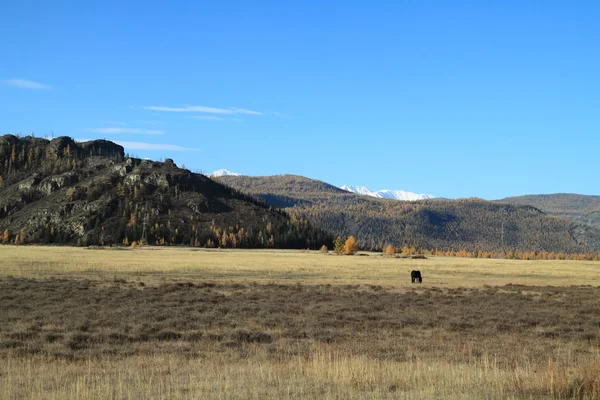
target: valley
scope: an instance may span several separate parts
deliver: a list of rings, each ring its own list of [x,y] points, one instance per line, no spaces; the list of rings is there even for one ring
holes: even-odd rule
[[[276,250],[203,250],[145,247],[133,249],[77,248],[2,246],[0,256],[0,398],[174,398],[249,398],[316,397],[336,399],[409,397],[414,399],[483,397],[493,399],[597,398],[600,394],[600,335],[598,294],[599,262],[478,260],[437,257],[422,260],[400,259],[367,252],[365,256],[338,256],[316,252]],[[410,284],[409,271],[419,269],[424,277],[423,284]]]

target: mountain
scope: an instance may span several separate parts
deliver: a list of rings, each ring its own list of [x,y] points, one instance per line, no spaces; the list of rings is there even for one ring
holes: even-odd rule
[[[539,250],[574,253],[600,249],[600,230],[592,226],[549,215],[530,205],[490,202],[478,199],[401,201],[357,195],[323,182],[295,175],[283,175],[267,177],[221,176],[214,180],[178,167],[171,159],[161,162],[125,157],[122,146],[101,139],[80,144],[65,136],[51,140],[5,135],[0,138],[0,241],[6,243],[62,243],[88,245],[95,244],[106,245],[145,240],[150,244],[181,244],[194,246],[316,248],[332,242],[332,234],[344,236],[355,235],[363,249],[380,249],[385,244],[426,248],[478,250],[488,251],[511,249],[524,251]],[[593,214],[595,209],[591,202],[585,209]]]
[[[436,197],[428,194],[418,194],[401,190],[381,190],[374,192],[363,186],[351,186],[345,185],[340,188],[343,190],[357,194],[371,196],[371,197],[391,199],[405,201],[414,201],[419,200],[432,199]]]
[[[232,176],[240,176],[240,174],[233,172],[229,171],[226,169],[220,169],[216,171],[215,171],[208,175],[209,177],[213,177]]]
[[[530,195],[506,198],[498,201],[507,203],[531,205],[548,214],[564,217],[584,224],[590,226],[600,228],[600,196],[561,193],[557,194],[552,194]]]
[[[127,243],[144,239],[151,244],[180,244],[211,247],[219,244],[225,247],[280,247],[305,248],[308,241],[314,248],[331,241],[330,235],[312,227],[306,221],[294,219],[253,198],[204,176],[177,167],[171,158],[161,162],[124,157],[123,147],[109,141],[101,140],[78,143],[67,137],[56,138],[51,141],[32,137],[21,138],[10,135],[0,136],[0,241],[7,243],[40,243],[99,244],[103,245]]]
[[[283,208],[297,218],[308,220],[312,225],[342,236],[355,235],[362,248],[379,250],[386,244],[401,246],[407,245],[422,248],[457,249],[491,251],[499,251],[505,249],[524,251],[586,252],[600,249],[600,230],[558,217],[548,215],[533,206],[493,202],[477,199],[466,199],[450,200],[436,199],[408,202],[358,195],[323,182],[295,175],[265,176],[267,177],[228,176],[217,178],[220,182],[265,201],[271,206]]]
[[[215,179],[244,193],[250,194],[264,201],[271,206],[279,208],[288,208],[306,204],[323,203],[328,203],[333,196],[341,196],[356,197],[356,195],[324,182],[295,175],[276,175],[272,176],[259,177],[243,176],[225,176]]]

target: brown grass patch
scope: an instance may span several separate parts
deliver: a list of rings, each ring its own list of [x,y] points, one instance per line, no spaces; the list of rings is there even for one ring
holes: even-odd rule
[[[534,287],[511,285],[500,287],[444,289],[420,286],[404,292],[372,285],[296,285],[241,283],[181,282],[149,286],[122,280],[110,282],[58,279],[44,280],[14,278],[0,280],[0,353],[10,348],[12,354],[37,354],[73,358],[104,354],[127,355],[147,352],[184,350],[197,356],[242,349],[247,343],[278,347],[281,351],[301,354],[307,346],[320,341],[344,350],[347,355],[366,355],[378,359],[405,360],[424,359],[466,362],[487,353],[508,365],[521,360],[525,348],[528,362],[545,363],[556,348],[572,344],[583,353],[600,343],[600,289],[593,287]]]

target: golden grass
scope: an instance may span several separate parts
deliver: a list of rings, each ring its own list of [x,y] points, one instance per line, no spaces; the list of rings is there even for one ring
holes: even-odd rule
[[[202,250],[177,248],[91,249],[63,247],[1,246],[0,257],[0,399],[270,399],[295,398],[352,399],[600,399],[600,299],[600,262],[488,260],[435,257],[424,260],[399,259],[373,254],[367,257],[325,255],[318,252],[239,250]],[[410,284],[410,270],[421,269],[424,279],[423,285]]]
[[[559,286],[600,284],[600,262],[568,261],[532,261],[443,257],[432,257],[428,259],[402,259],[384,256],[379,253],[371,253],[369,257],[325,255],[317,251],[306,253],[298,251],[264,250],[218,250],[148,247],[133,249],[100,249],[30,246],[25,247],[0,246],[0,276],[48,278],[52,276],[57,277],[89,279],[139,279],[147,282],[188,280],[281,282],[286,283],[374,284],[403,287],[410,286],[410,271],[415,268],[422,271],[425,285],[445,287],[480,287],[484,285],[503,285],[510,284]]]
[[[41,399],[280,399],[286,398],[353,399],[366,398],[389,399],[569,399],[597,399],[600,395],[600,365],[597,361],[571,365],[565,368],[550,364],[536,367],[526,364],[505,368],[492,357],[482,357],[467,363],[450,363],[446,361],[421,361],[402,362],[371,359],[365,356],[349,356],[328,350],[323,345],[314,347],[308,357],[294,356],[282,361],[271,360],[261,349],[250,349],[246,358],[233,360],[225,358],[189,359],[176,355],[142,356],[122,358],[92,358],[82,361],[69,361],[58,359],[7,357],[0,366],[0,399],[36,398]]]

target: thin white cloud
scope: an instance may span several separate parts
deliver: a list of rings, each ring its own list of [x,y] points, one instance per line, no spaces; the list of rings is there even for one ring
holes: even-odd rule
[[[128,150],[157,150],[180,151],[197,151],[202,149],[185,147],[175,145],[167,144],[157,144],[141,142],[123,141],[117,140],[113,140],[113,142],[122,146]],[[80,143],[92,141],[95,139],[83,138],[76,138],[74,141]]]
[[[119,125],[124,126],[128,124],[124,122],[109,120],[105,120],[104,123],[114,125]]]
[[[158,130],[151,130],[135,128],[124,128],[110,127],[108,128],[101,128],[87,129],[86,131],[88,132],[106,134],[135,134],[156,135],[160,135],[164,134],[164,131]]]
[[[232,111],[237,114],[241,114],[258,115],[264,115],[263,113],[251,110],[240,108],[231,108]]]
[[[202,120],[222,121],[223,121],[223,119],[218,117],[212,116],[192,116],[191,118]]]
[[[159,144],[139,142],[123,141],[113,141],[128,150],[157,150],[180,151],[196,151],[200,149],[194,148],[185,147],[169,144]]]
[[[247,109],[239,108],[219,108],[200,106],[172,107],[162,106],[144,106],[139,108],[153,111],[168,112],[181,112],[179,113],[188,112],[204,113],[225,115],[238,114],[263,115],[263,113],[256,111]]]
[[[48,90],[53,88],[48,85],[33,81],[29,80],[21,79],[9,79],[4,81],[3,79],[2,84],[9,86],[20,88],[38,90]]]

